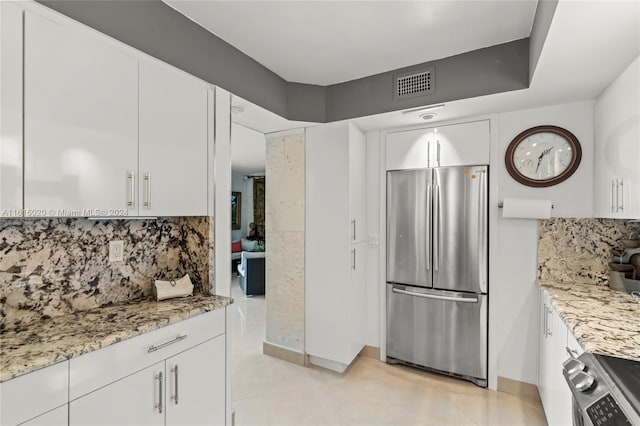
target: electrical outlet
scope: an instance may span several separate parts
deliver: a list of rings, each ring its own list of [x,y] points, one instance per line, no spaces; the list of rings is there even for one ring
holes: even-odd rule
[[[124,255],[124,241],[120,240],[114,240],[109,242],[109,262],[116,262],[123,261]]]

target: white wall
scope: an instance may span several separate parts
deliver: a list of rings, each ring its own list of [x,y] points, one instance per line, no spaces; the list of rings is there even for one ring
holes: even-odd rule
[[[502,219],[497,206],[499,201],[507,197],[551,199],[555,205],[552,216],[565,217],[588,217],[592,216],[593,168],[593,101],[580,102],[498,114],[491,116],[492,147],[492,179],[491,221],[490,226],[492,230],[490,270],[490,335],[496,341],[490,342],[490,386],[495,386],[495,375],[529,383],[537,383],[538,337],[538,289],[535,283],[537,267],[537,220]],[[581,143],[583,153],[580,167],[569,180],[549,188],[528,188],[514,181],[504,168],[504,157],[507,146],[516,135],[527,128],[543,124],[555,125],[566,128],[575,134]],[[384,207],[384,179],[380,178],[383,173],[384,140],[380,140],[380,132],[369,132],[367,136],[367,186],[369,235],[378,237],[379,247],[369,246],[367,286],[367,345],[380,347],[384,354],[385,313],[384,294],[385,224],[380,221]],[[463,121],[471,121],[478,118],[472,117]]]
[[[497,291],[497,330],[498,376],[530,383],[537,383],[538,342],[538,288],[535,282],[537,271],[537,220],[503,219],[500,214],[497,223],[498,241],[496,265],[492,278],[492,291]],[[497,133],[498,149],[502,159],[505,151],[511,140],[524,129],[543,124],[557,125],[573,132],[581,143],[583,154],[580,166],[573,176],[563,183],[547,188],[529,188],[514,181],[504,167],[503,161],[499,165],[498,200],[510,197],[551,199],[555,206],[552,215],[556,217],[592,217],[593,187],[593,121],[594,101],[589,101],[499,114],[493,127]]]

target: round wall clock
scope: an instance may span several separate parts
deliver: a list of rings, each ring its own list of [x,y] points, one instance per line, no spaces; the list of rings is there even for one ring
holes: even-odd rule
[[[576,170],[580,164],[582,152],[580,144],[576,136],[569,131],[560,127],[548,125],[532,127],[520,133],[512,140],[507,149],[505,157],[505,162],[507,170],[512,177],[521,184],[533,187],[545,187],[555,185],[569,178]]]

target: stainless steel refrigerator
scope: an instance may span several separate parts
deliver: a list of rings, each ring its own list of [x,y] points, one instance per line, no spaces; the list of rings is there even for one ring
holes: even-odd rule
[[[460,377],[486,387],[487,380],[488,260],[488,165],[387,171],[387,362],[400,362],[435,370]]]

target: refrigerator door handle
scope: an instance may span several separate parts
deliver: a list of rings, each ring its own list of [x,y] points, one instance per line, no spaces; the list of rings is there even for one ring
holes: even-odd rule
[[[439,185],[434,185],[435,188],[434,191],[435,192],[434,199],[435,208],[433,224],[434,225],[433,234],[433,256],[434,270],[438,272],[439,266],[439,259],[440,229],[440,199],[439,201],[440,194]]]
[[[478,173],[479,208],[478,221],[478,228],[479,236],[478,240],[479,266],[478,270],[479,276],[479,281],[481,292],[487,292],[487,277],[488,273],[487,268],[488,260],[486,257],[488,246],[487,240],[488,238],[486,225],[487,221],[488,202],[487,201],[487,186],[485,182],[487,170],[483,167]]]
[[[432,194],[432,186],[427,184],[427,206],[425,214],[426,214],[426,218],[427,234],[428,238],[425,239],[426,265],[426,270],[431,270],[431,250],[430,246],[431,242],[431,224],[430,226],[431,220]]]
[[[405,290],[398,289],[394,287],[392,290],[393,293],[405,294],[406,295],[419,297],[429,299],[434,299],[439,300],[459,302],[466,303],[477,303],[479,298],[464,298],[449,296],[444,296],[432,294],[419,293]]]

